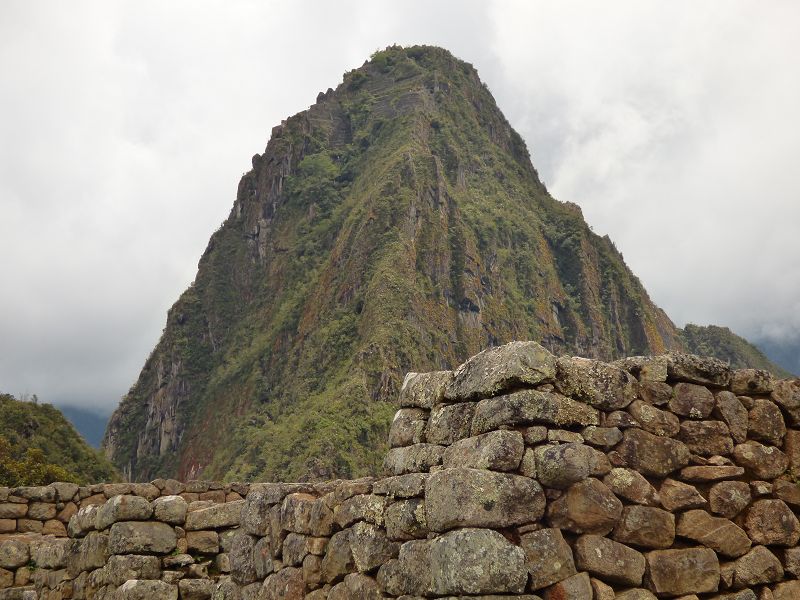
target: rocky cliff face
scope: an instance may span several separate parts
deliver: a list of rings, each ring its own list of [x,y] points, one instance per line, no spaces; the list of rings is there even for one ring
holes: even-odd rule
[[[405,372],[451,368],[483,348],[516,339],[538,339],[553,353],[571,353],[608,360],[631,354],[655,354],[685,346],[680,332],[650,299],[610,240],[593,234],[577,206],[554,201],[538,178],[523,141],[507,122],[473,68],[440,48],[394,48],[376,54],[369,63],[345,75],[342,85],[319,95],[315,105],[275,127],[264,154],[253,156],[252,169],[242,177],[230,216],[212,237],[199,265],[196,280],[170,310],[163,336],[109,424],[104,443],[107,454],[134,481],[156,476],[299,479],[357,475],[375,470],[382,456],[393,399]]]

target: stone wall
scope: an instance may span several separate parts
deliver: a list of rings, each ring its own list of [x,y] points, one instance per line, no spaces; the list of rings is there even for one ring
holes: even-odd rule
[[[27,532],[0,535],[0,598],[220,599],[304,599],[451,598],[577,600],[684,598],[784,600],[800,598],[800,486],[800,381],[772,379],[765,371],[732,370],[717,360],[685,355],[628,358],[612,364],[577,358],[555,358],[537,344],[519,342],[484,351],[454,371],[408,375],[391,429],[384,477],[310,484],[266,483],[209,490],[209,484],[166,482],[123,487],[75,489],[71,497],[54,483],[52,500],[42,501],[40,491],[8,490],[1,506],[26,503],[26,516],[16,516],[15,531],[37,503],[53,504],[56,520],[70,501],[75,507],[64,538]]]

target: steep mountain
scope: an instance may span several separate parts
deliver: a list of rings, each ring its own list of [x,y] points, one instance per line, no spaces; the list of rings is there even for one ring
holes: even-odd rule
[[[67,479],[82,483],[93,483],[119,480],[119,475],[107,459],[99,452],[89,446],[57,408],[51,405],[18,400],[10,395],[0,393],[0,485],[22,485],[46,483],[40,479],[61,480]]]
[[[199,263],[196,279],[170,310],[162,337],[110,422],[103,442],[107,454],[126,476],[139,481],[156,476],[294,479],[357,475],[377,470],[399,385],[405,372],[451,368],[485,347],[517,339],[536,339],[555,352],[611,359],[684,347],[683,335],[651,300],[608,237],[595,236],[576,205],[555,201],[541,182],[522,139],[510,126],[473,67],[441,49],[429,47],[391,47],[347,75],[337,89],[319,94],[316,104],[275,127],[264,153],[253,157],[252,168],[242,177],[230,216],[211,239]]]

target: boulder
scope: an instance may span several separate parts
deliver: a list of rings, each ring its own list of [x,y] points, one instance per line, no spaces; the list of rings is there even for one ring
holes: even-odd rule
[[[640,429],[629,429],[625,431],[623,441],[617,446],[616,450],[629,466],[646,476],[665,477],[671,473],[689,464],[690,454],[688,449],[682,442],[670,438],[657,436]]]
[[[692,453],[702,456],[728,455],[732,453],[734,446],[728,427],[724,422],[715,420],[703,421],[688,421],[681,422],[678,439],[683,442]]]
[[[696,593],[705,593],[717,591],[720,579],[720,568],[716,553],[708,548],[685,548],[683,549],[655,550],[650,552],[646,555],[647,567],[647,587],[658,596],[677,596]]]
[[[431,531],[444,531],[456,527],[484,527],[501,528],[533,522],[540,518],[544,512],[545,498],[540,483],[523,476],[475,469],[457,468],[441,470],[430,475],[426,482],[425,496],[427,524]]]
[[[245,500],[240,500],[221,504],[216,504],[210,507],[188,513],[186,517],[184,528],[188,530],[215,529],[227,527],[238,526],[240,521],[241,512],[245,504]]]
[[[453,378],[445,387],[444,396],[449,401],[476,400],[493,397],[504,391],[525,386],[532,386],[539,383],[553,381],[556,375],[556,358],[540,345],[530,342],[513,342],[497,347],[489,348],[470,358],[455,371]]]
[[[571,485],[588,477],[593,474],[604,474],[610,470],[608,460],[604,454],[587,445],[578,443],[569,443],[565,444],[537,446],[534,450],[537,477],[542,486],[560,489],[565,489]]]
[[[768,394],[773,391],[774,387],[773,377],[769,371],[761,369],[738,369],[731,372],[730,389],[734,394],[747,396],[761,394]]]
[[[445,450],[443,457],[443,468],[467,467],[465,468],[487,469],[497,471],[515,471],[519,467],[525,448],[522,434],[516,431],[495,431],[464,439],[455,442]]]
[[[621,517],[613,532],[613,539],[619,542],[645,548],[663,549],[668,548],[673,544],[675,536],[675,518],[671,513],[656,507],[634,505],[624,507]]]
[[[601,536],[593,535],[583,535],[574,543],[575,561],[578,570],[585,571],[606,581],[629,586],[636,586],[641,584],[645,569],[645,561],[644,556],[632,548]]]
[[[469,437],[476,405],[473,401],[453,404],[437,404],[430,413],[430,417],[427,423],[427,429],[424,441],[434,444],[449,445],[461,439]]]
[[[181,525],[185,522],[188,509],[188,504],[182,497],[175,495],[170,495],[157,498],[153,502],[153,515],[156,520],[175,525]]]
[[[547,508],[547,516],[550,526],[568,530],[577,533],[586,533],[604,535],[613,530],[620,518],[623,507],[621,503],[606,485],[597,479],[589,478],[573,485],[560,497],[549,504]]]
[[[670,410],[674,413],[678,415],[694,419],[708,419],[715,406],[715,402],[713,394],[704,386],[690,383],[677,383],[673,389],[673,395],[668,404]]]
[[[746,513],[745,528],[749,536],[755,544],[791,547],[796,545],[800,539],[800,522],[786,503],[778,499],[763,499],[755,501]]]
[[[408,373],[403,382],[399,397],[399,403],[401,407],[416,407],[430,409],[436,404],[442,401],[445,388],[452,380],[453,374],[451,370],[426,373]]]
[[[718,359],[709,357],[702,357],[690,354],[678,353],[672,353],[668,356],[668,379],[718,387],[728,387],[731,377],[731,369],[727,364]]]
[[[786,433],[786,427],[783,416],[779,407],[772,401],[765,399],[758,398],[753,400],[753,407],[749,410],[748,417],[748,437],[774,446],[781,446],[784,437]]]
[[[98,508],[95,517],[95,527],[98,531],[106,529],[114,523],[120,521],[144,521],[150,518],[153,513],[153,508],[145,498],[123,494],[114,496],[104,504]]]
[[[535,591],[563,580],[577,573],[571,548],[564,539],[560,530],[555,528],[549,528],[521,535],[520,544],[525,554],[526,564],[530,577],[529,589]]]
[[[111,527],[109,535],[109,553],[114,554],[145,554],[152,553],[167,554],[176,548],[177,540],[175,530],[167,524],[159,522],[116,522]]]
[[[738,445],[734,447],[733,457],[736,464],[746,469],[751,476],[758,479],[771,480],[776,478],[785,472],[788,466],[788,460],[785,454],[776,447],[763,445],[753,440]]]
[[[755,546],[748,553],[736,560],[734,567],[734,576],[733,587],[748,587],[777,582],[783,578],[784,571],[779,560],[770,550],[763,546]]]
[[[562,357],[557,360],[557,378],[555,382],[556,388],[563,394],[604,410],[614,410],[623,408],[629,405],[637,396],[638,386],[636,379],[628,372],[614,365],[595,360],[575,357]]]

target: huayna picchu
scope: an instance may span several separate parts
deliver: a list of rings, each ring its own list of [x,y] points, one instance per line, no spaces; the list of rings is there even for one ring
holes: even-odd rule
[[[229,217],[213,235],[199,263],[196,279],[169,311],[164,334],[111,420],[104,439],[105,452],[129,480],[141,481],[160,476],[238,480],[309,480],[378,472],[398,391],[405,372],[450,369],[484,348],[520,339],[536,339],[550,351],[610,360],[625,356],[689,350],[702,341],[704,353],[716,354],[714,344],[721,344],[732,365],[776,369],[754,348],[724,329],[693,328],[688,337],[654,304],[609,238],[593,234],[577,205],[553,199],[538,176],[522,138],[512,129],[474,68],[439,47],[394,47],[377,53],[361,67],[346,74],[338,88],[319,94],[315,105],[275,127],[264,153],[253,156],[252,169],[243,175]]]

